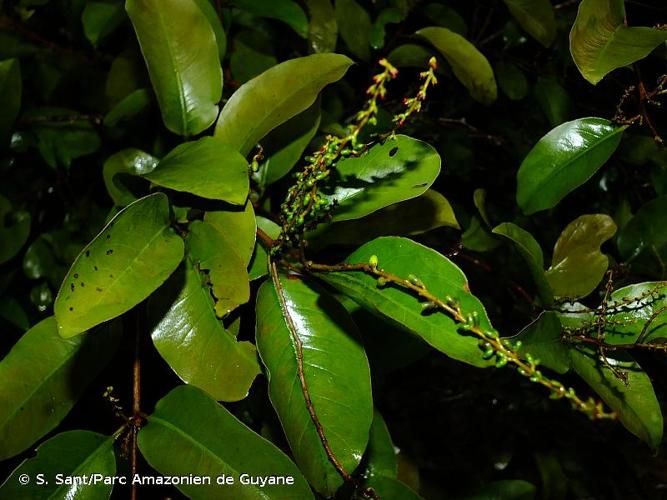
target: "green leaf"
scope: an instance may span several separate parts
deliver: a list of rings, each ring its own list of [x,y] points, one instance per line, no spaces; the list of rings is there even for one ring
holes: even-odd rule
[[[546,47],[550,46],[556,35],[556,24],[553,6],[549,0],[503,0],[512,15],[525,31],[544,46]]]
[[[125,8],[134,26],[162,114],[165,125],[172,132],[186,136],[196,135],[206,129],[215,121],[222,92],[222,74],[216,37],[210,22],[194,0],[126,0]]]
[[[49,317],[27,331],[0,362],[0,461],[13,456],[23,451],[58,425],[69,412],[83,392],[114,354],[119,340],[118,332],[105,329],[72,339],[64,339],[58,335],[55,318]]]
[[[0,148],[5,146],[9,141],[11,130],[18,115],[21,107],[22,85],[20,66],[18,59],[7,59],[0,62],[0,111]]]
[[[270,131],[310,107],[325,86],[342,78],[352,62],[348,57],[336,54],[315,54],[308,56],[289,60],[275,66],[241,86],[226,103],[216,124],[215,137],[230,145],[245,156]]]
[[[105,185],[108,193],[116,206],[125,206],[130,204],[138,199],[131,189],[131,185],[132,177],[138,177],[143,176],[155,169],[158,163],[158,159],[140,150],[132,148],[128,148],[115,153],[106,160],[103,167],[103,176]],[[122,181],[129,181],[127,184]]]
[[[518,66],[510,63],[502,62],[496,66],[496,72],[498,84],[503,92],[512,100],[520,100],[526,97],[529,89],[528,82],[524,73]]]
[[[605,354],[609,363],[617,369],[623,371],[628,378],[625,382],[617,377],[609,368],[601,365],[598,354],[586,348],[581,347],[570,351],[572,366],[576,373],[586,381],[597,393],[618,415],[619,419],[627,429],[652,447],[657,448],[662,441],[663,429],[663,419],[659,404],[648,376],[634,360],[618,351],[606,351]]]
[[[464,248],[478,252],[486,252],[495,249],[500,243],[486,228],[478,216],[474,215],[470,220],[469,226],[465,230],[461,238],[461,242]]]
[[[124,313],[146,298],[168,278],[182,259],[184,248],[183,242],[169,226],[169,208],[167,197],[162,193],[155,193],[133,203],[118,213],[95,238],[81,252],[71,267],[60,288],[54,307],[59,333],[65,338],[75,336],[96,325]]]
[[[492,362],[482,359],[477,339],[462,332],[454,320],[443,313],[422,314],[420,303],[413,294],[392,286],[378,287],[377,279],[363,272],[336,272],[332,273],[322,273],[320,277],[373,313],[387,319],[392,323],[416,335],[438,350],[457,360],[479,367],[489,366]],[[374,240],[364,245],[350,255],[345,262],[350,263],[367,263],[373,254],[379,258],[379,267],[390,273],[407,278],[408,273],[414,274],[436,296],[444,299],[450,297],[457,300],[464,314],[477,313],[482,328],[491,328],[485,309],[479,300],[470,293],[465,275],[454,263],[436,251],[405,238],[395,237],[382,237]]]
[[[355,326],[345,309],[329,295],[310,286],[295,276],[274,278],[275,282],[264,282],[258,293],[256,343],[269,380],[269,394],[298,465],[315,489],[324,496],[331,497],[344,481],[327,452],[327,448],[346,472],[351,473],[358,466],[368,441],[373,412],[369,366]]]
[[[517,202],[523,211],[528,214],[554,207],[569,193],[586,182],[610,157],[619,145],[625,126],[617,127],[607,120],[599,118],[582,118],[559,125],[541,138],[524,159],[517,174]]]
[[[266,160],[260,167],[257,177],[261,186],[267,186],[284,177],[298,162],[319,128],[321,117],[320,105],[317,100],[311,107],[278,127],[266,136],[262,143]]]
[[[430,51],[419,45],[411,44],[405,44],[397,47],[390,52],[387,58],[395,67],[410,67],[423,68],[427,67],[429,59],[433,56]]]
[[[340,36],[347,46],[352,54],[363,61],[368,61],[370,58],[370,35],[372,26],[370,17],[367,11],[355,0],[335,0],[335,15]]]
[[[222,24],[221,20],[215,8],[212,4],[210,0],[194,0],[211,25],[215,36],[220,61],[223,61],[227,48],[227,39]]]
[[[544,306],[553,304],[553,292],[545,276],[543,252],[539,244],[529,232],[512,223],[503,223],[493,229],[493,233],[501,236],[513,242],[516,248],[528,266],[528,269],[536,286],[538,294]]]
[[[249,268],[249,276],[250,280],[255,280],[268,274],[268,254],[264,246],[258,240],[256,244]],[[275,239],[279,237],[281,229],[279,225],[263,217],[257,216],[256,219],[257,228],[265,232],[270,238]]]
[[[94,47],[97,47],[102,40],[113,32],[125,19],[125,13],[121,4],[98,1],[92,1],[87,3],[83,11],[81,18],[84,34]]]
[[[625,225],[619,233],[617,242],[619,251],[623,258],[632,263],[634,268],[646,273],[660,277],[667,276],[667,232],[656,228],[661,228],[665,222],[667,211],[667,195],[663,195],[652,200],[643,205],[637,212]]]
[[[378,210],[398,202],[414,198],[426,192],[440,172],[440,157],[433,147],[426,143],[403,135],[397,135],[395,139],[391,139],[382,144],[377,144],[362,156],[345,159],[339,162],[334,172],[334,190],[323,189],[324,195],[331,201],[336,200],[337,204],[332,221],[342,221],[361,218]]]
[[[149,91],[143,88],[141,88],[134,91],[128,95],[112,108],[104,117],[103,122],[105,126],[112,127],[122,120],[128,119],[134,117],[146,108],[151,103],[151,97]]]
[[[486,57],[470,42],[460,35],[446,28],[430,27],[417,30],[416,34],[429,42],[439,51],[452,67],[455,76],[468,90],[473,98],[483,104],[489,104],[495,101],[497,97],[497,86],[493,71]]]
[[[59,433],[39,446],[36,451],[37,455],[22,462],[0,487],[0,498],[36,498],[90,500],[108,499],[114,486],[110,484],[66,484],[58,485],[56,475],[61,474],[67,477],[91,477],[97,473],[105,477],[113,477],[116,472],[116,461],[113,448],[113,438],[93,432],[80,430]],[[18,478],[25,474],[32,480],[27,484],[23,484]],[[40,484],[36,480],[38,473],[42,475],[44,483]]]
[[[148,179],[154,184],[171,189],[190,193],[204,198],[224,201],[236,205],[244,205],[248,194],[249,185],[248,174],[248,164],[244,158],[232,148],[211,137],[204,137],[195,141],[187,142],[176,147],[161,160],[155,169],[143,176]]]
[[[456,10],[451,7],[437,3],[430,3],[422,7],[420,5],[420,10],[422,10],[424,15],[434,23],[435,25],[446,28],[463,36],[465,36],[468,31],[468,27],[465,20]]]
[[[308,34],[308,20],[302,8],[295,2],[291,0],[234,0],[234,5],[239,8],[257,16],[276,19],[285,23],[289,26],[302,38],[307,38]]]
[[[152,300],[151,307],[161,319],[151,333],[154,345],[163,358],[183,381],[194,386],[201,388],[217,400],[226,401],[237,401],[246,397],[253,381],[260,371],[255,346],[248,342],[238,342],[233,334],[225,329],[216,316],[213,302],[208,287],[203,282],[199,272],[188,258],[185,267],[185,272],[176,274],[169,284],[182,287],[172,304],[160,304],[169,308],[160,307]]]
[[[371,28],[370,37],[370,43],[373,48],[377,50],[381,49],[384,45],[385,41],[386,29],[387,24],[394,24],[399,23],[404,19],[405,15],[400,9],[393,7],[389,7],[380,11]]]
[[[17,211],[13,211],[11,203],[4,196],[0,195],[0,264],[8,261],[17,255],[26,242],[30,234],[31,222],[31,218],[30,213],[22,210]]]
[[[522,341],[522,346],[520,351],[523,356],[527,353],[531,354],[535,359],[539,359],[541,364],[561,374],[568,372],[571,365],[568,346],[562,340],[562,328],[561,323],[557,314],[550,311],[546,311],[541,313],[539,317],[518,333],[512,340]]]
[[[626,24],[624,0],[582,0],[579,6],[577,16],[570,33],[570,51],[573,59],[583,77],[592,84],[596,84],[610,72],[618,68],[629,65],[645,57],[659,45],[667,41],[667,30],[645,27],[628,27]]]
[[[374,412],[373,421],[370,430],[370,436],[365,458],[366,468],[366,475],[370,478],[377,476],[396,478],[398,470],[396,454],[393,443],[386,424],[382,416],[376,409]]]
[[[187,386],[180,386],[174,389],[157,403],[155,410],[148,418],[148,424],[140,430],[138,437],[139,448],[149,464],[161,474],[169,476],[212,476],[211,485],[191,485],[183,484],[177,487],[183,494],[192,499],[217,499],[221,498],[248,499],[313,499],[312,492],[298,469],[282,451],[247,427],[226,409],[198,389]],[[258,486],[241,484],[241,474],[252,476],[271,476],[292,478],[292,484]],[[216,478],[223,476],[234,481],[223,486],[216,484]]]
[[[600,246],[616,233],[616,226],[611,217],[603,214],[581,215],[569,224],[560,235],[555,245],[551,266],[546,272],[546,278],[556,297],[574,299],[587,296],[595,289],[602,279],[608,267],[609,258],[600,251]]]
[[[233,46],[234,50],[231,54],[229,66],[235,81],[239,83],[245,83],[255,77],[279,63],[273,53],[273,47],[270,38],[257,31],[243,30],[236,35],[233,42]]]
[[[334,9],[330,0],[303,0],[310,18],[308,40],[312,52],[319,53],[333,52],[335,50],[338,34],[338,28]]]
[[[539,78],[534,88],[534,92],[535,98],[542,109],[552,127],[556,127],[569,119],[572,113],[572,101],[567,91],[558,83],[554,79],[546,78]]]
[[[422,196],[388,206],[360,219],[344,221],[328,225],[323,225],[308,235],[309,241],[316,248],[334,244],[342,245],[363,243],[380,236],[391,235],[416,235],[441,227],[448,227],[460,229],[453,210],[448,200],[436,191],[429,189]]]

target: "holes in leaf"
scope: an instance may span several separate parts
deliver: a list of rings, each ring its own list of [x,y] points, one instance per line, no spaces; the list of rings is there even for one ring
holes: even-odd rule
[[[400,147],[396,146],[389,151],[389,155],[390,157],[394,157],[398,151]]]
[[[109,249],[106,251],[106,255],[108,256],[113,254],[113,249]]]

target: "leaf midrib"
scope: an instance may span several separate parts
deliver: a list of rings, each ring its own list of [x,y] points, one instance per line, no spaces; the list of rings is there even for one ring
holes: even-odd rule
[[[83,462],[72,471],[70,475],[75,476],[79,474],[76,474],[80,471],[90,462],[96,457],[102,448],[108,446],[110,437],[103,442],[89,454]],[[48,498],[47,500],[53,499],[70,498],[63,496],[57,496],[56,494],[64,490],[68,490],[69,488],[58,487]],[[67,484],[62,486],[68,486]]]

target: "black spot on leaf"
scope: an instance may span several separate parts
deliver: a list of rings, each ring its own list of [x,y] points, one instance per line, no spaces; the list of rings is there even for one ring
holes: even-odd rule
[[[113,253],[113,249],[109,249],[106,251],[106,255],[112,255]]]
[[[389,151],[389,155],[390,157],[394,157],[398,151],[398,146],[396,146]]]

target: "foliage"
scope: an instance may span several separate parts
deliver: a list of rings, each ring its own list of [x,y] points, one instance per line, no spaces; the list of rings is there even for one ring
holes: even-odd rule
[[[0,322],[0,454],[5,472],[0,498],[398,498],[659,498],[665,483],[663,421],[667,343],[667,152],[663,146],[667,9],[660,2],[511,0],[498,1],[330,0],[7,0],[0,3]],[[132,483],[133,478],[211,477],[211,484],[186,481],[160,486]],[[98,477],[93,484],[58,483],[58,475]],[[111,484],[101,479],[116,475],[131,480]]]

